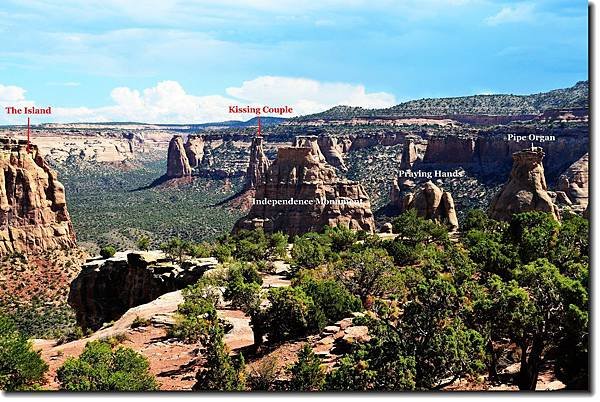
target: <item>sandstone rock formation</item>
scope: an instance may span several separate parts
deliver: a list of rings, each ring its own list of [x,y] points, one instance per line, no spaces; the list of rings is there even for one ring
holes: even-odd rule
[[[168,148],[167,167],[167,171],[166,176],[169,178],[179,178],[189,176],[191,176],[192,172],[189,160],[187,156],[182,137],[176,134],[171,140]]]
[[[559,177],[558,184],[558,190],[564,192],[572,204],[582,210],[585,210],[588,204],[589,190],[589,155],[587,152],[584,156],[575,162]]]
[[[256,187],[255,202],[247,216],[242,218],[236,224],[233,231],[261,227],[267,232],[282,231],[291,235],[300,234],[311,231],[321,231],[325,225],[334,226],[340,224],[352,229],[373,232],[375,226],[368,196],[359,183],[338,178],[333,168],[321,160],[312,143],[304,143],[308,146],[278,148],[278,157],[267,171],[265,183]]]
[[[550,213],[557,221],[559,218],[559,212],[548,193],[547,188],[542,161],[544,154],[542,148],[537,147],[533,147],[528,149],[517,152],[513,154],[513,165],[509,180],[494,197],[491,202],[489,210],[489,214],[493,219],[502,220],[509,220],[513,214],[530,211],[540,211]]]
[[[104,323],[116,319],[132,307],[149,302],[166,293],[181,289],[196,282],[207,270],[215,267],[218,263],[214,258],[199,259],[186,262],[181,266],[172,262],[160,251],[148,252],[119,252],[113,258],[107,259],[93,260],[83,265],[82,270],[71,284],[68,302],[75,310],[78,324],[85,328],[97,329]]]
[[[75,235],[67,208],[64,186],[58,181],[56,172],[47,165],[35,145],[32,145],[28,154],[26,142],[9,139],[0,139],[0,187],[0,256],[13,252],[38,252],[52,248],[60,248],[65,249],[74,247],[76,242]]]
[[[407,137],[405,140],[401,158],[400,169],[404,170],[411,169],[418,158],[416,147],[413,139]]]
[[[343,158],[344,148],[344,144],[338,141],[338,138],[330,136],[319,136],[317,140],[318,145],[327,162],[331,165],[338,168],[343,171],[347,171],[348,169],[345,163]]]
[[[203,136],[189,136],[187,141],[185,144],[185,149],[189,164],[192,169],[198,167],[201,163],[204,151],[204,146],[205,142]]]
[[[403,212],[411,209],[415,209],[418,216],[436,221],[447,225],[450,231],[454,231],[458,229],[458,221],[453,198],[451,194],[441,189],[430,181],[428,181],[414,188],[414,192],[405,192],[401,202],[397,201],[395,205]],[[414,185],[411,181],[404,184],[404,188],[410,189]]]
[[[312,153],[317,161],[322,162],[326,162],[326,159],[321,150],[318,143],[318,137],[309,135],[304,135],[300,136],[295,136],[293,146],[296,147],[306,147],[310,148]]]
[[[270,165],[270,161],[266,156],[263,149],[263,138],[258,136],[253,138],[250,150],[250,159],[245,180],[245,189],[254,189],[259,184],[264,183],[266,173]]]

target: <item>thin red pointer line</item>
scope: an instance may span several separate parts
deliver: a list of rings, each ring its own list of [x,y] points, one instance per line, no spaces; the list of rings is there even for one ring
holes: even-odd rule
[[[30,117],[28,117],[27,124],[27,153],[30,153]]]

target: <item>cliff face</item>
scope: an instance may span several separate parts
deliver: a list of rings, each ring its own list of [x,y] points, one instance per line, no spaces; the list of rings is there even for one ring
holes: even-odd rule
[[[334,226],[340,224],[352,229],[373,232],[375,225],[370,206],[369,198],[360,184],[338,178],[333,168],[320,159],[312,145],[301,147],[287,147],[279,148],[277,158],[267,171],[265,183],[257,186],[256,191],[255,202],[248,215],[237,222],[233,230],[248,229],[261,227],[267,232],[281,231],[293,235],[300,234],[311,231],[321,231],[325,225]]]
[[[516,152],[529,148],[531,145],[543,147],[546,155],[544,162],[546,166],[546,176],[553,181],[573,163],[583,156],[587,152],[589,145],[589,135],[586,127],[582,126],[567,129],[555,128],[539,129],[524,127],[504,127],[488,132],[475,133],[459,137],[453,135],[441,136],[433,136],[429,138],[423,161],[425,164],[458,165],[475,168],[484,173],[489,173],[502,176],[510,171],[512,164],[512,155]],[[554,137],[553,140],[540,141],[536,140],[524,140],[520,141],[508,140],[508,135],[516,135],[527,138],[531,135],[536,136]]]
[[[250,158],[248,168],[246,172],[245,183],[245,189],[254,189],[259,184],[264,183],[266,173],[270,165],[270,161],[266,156],[263,149],[263,137],[254,137],[250,149]]]
[[[181,289],[196,282],[203,274],[207,270],[216,266],[217,261],[211,258],[198,260],[193,263],[184,263],[184,268],[169,261],[162,252],[151,252],[127,252],[118,253],[112,258],[105,260],[95,260],[84,264],[80,273],[71,284],[68,302],[75,310],[78,324],[85,328],[96,330],[104,323],[117,319],[130,308],[149,302],[166,293]]]
[[[573,205],[583,210],[587,208],[589,195],[589,155],[587,152],[585,155],[574,163],[559,177],[558,184],[558,190],[564,192]]]
[[[513,214],[531,211],[540,211],[550,213],[557,221],[559,218],[559,211],[552,201],[550,196],[547,191],[547,187],[542,162],[544,155],[542,148],[536,147],[513,153],[513,165],[509,180],[492,200],[489,210],[490,217],[500,220],[509,220]]]
[[[67,249],[75,246],[76,242],[75,235],[66,204],[65,190],[62,184],[58,181],[56,172],[48,166],[35,146],[31,147],[30,153],[27,152],[25,143],[2,139],[0,143],[0,209],[0,256],[16,251],[28,253],[41,251],[52,248],[58,248]]]
[[[425,163],[436,163],[455,164],[470,163],[474,160],[475,143],[475,139],[471,138],[464,138],[453,136],[447,136],[445,137],[433,137],[429,138],[425,155],[423,161]]]
[[[180,178],[182,177],[191,176],[192,172],[190,164],[184,145],[182,137],[178,135],[174,135],[169,144],[167,162],[167,171],[166,176],[169,178]]]

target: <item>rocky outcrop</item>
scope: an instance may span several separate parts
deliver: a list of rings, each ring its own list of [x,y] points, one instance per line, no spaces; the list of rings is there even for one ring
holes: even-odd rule
[[[333,168],[321,160],[312,143],[303,143],[308,146],[278,148],[278,157],[267,171],[265,183],[257,186],[255,201],[248,215],[239,220],[234,227],[234,231],[261,227],[267,232],[281,231],[291,235],[300,234],[311,231],[322,231],[325,225],[334,226],[340,224],[355,230],[364,230],[372,233],[375,226],[368,196],[359,183],[338,178]]]
[[[64,186],[58,181],[56,172],[48,166],[36,147],[32,144],[28,153],[26,142],[0,138],[0,256],[14,252],[34,253],[53,248],[69,249],[75,246],[76,238],[67,208]]]
[[[403,170],[412,169],[413,166],[418,159],[417,150],[413,139],[408,137],[405,140],[400,163],[400,169]]]
[[[419,186],[415,186],[411,181],[405,181],[400,187],[400,193],[404,195],[401,200],[397,199],[395,204],[401,212],[411,209],[415,209],[418,216],[438,222],[447,225],[450,231],[454,231],[458,229],[458,220],[452,195],[448,192],[443,190],[430,181],[425,182]],[[414,188],[413,192],[407,192],[406,189]],[[406,191],[402,192],[403,188]]]
[[[302,135],[304,136],[295,136],[293,146],[296,147],[306,147],[311,149],[311,152],[316,160],[320,162],[326,162],[326,159],[321,150],[318,143],[318,136]]]
[[[558,179],[558,190],[564,192],[572,204],[572,205],[584,210],[587,208],[589,195],[589,155],[587,152],[585,155],[570,166]]]
[[[202,136],[188,136],[188,140],[185,144],[185,149],[189,164],[192,169],[198,167],[201,163],[204,151],[204,146],[205,142]]]
[[[258,136],[253,138],[250,150],[250,158],[248,168],[246,172],[245,183],[245,189],[254,189],[259,184],[264,183],[265,179],[266,173],[270,165],[270,161],[266,156],[263,149],[263,138]]]
[[[345,146],[338,138],[330,136],[319,136],[317,140],[318,145],[327,162],[331,165],[343,171],[347,171],[348,169],[344,161],[343,156]]]
[[[169,178],[178,178],[191,176],[192,172],[189,160],[187,156],[182,137],[178,135],[174,135],[169,144],[167,162],[167,171],[166,176]]]
[[[196,282],[207,270],[215,267],[218,263],[214,258],[198,259],[184,262],[181,266],[172,262],[160,251],[148,252],[119,252],[113,258],[92,260],[83,265],[82,270],[71,284],[68,302],[75,310],[78,324],[84,328],[97,329],[104,323],[112,321],[118,318],[130,308],[149,302],[166,293],[181,289]]]
[[[528,149],[517,152],[513,154],[513,165],[509,180],[495,196],[492,200],[489,210],[489,214],[493,219],[502,220],[509,220],[513,214],[531,211],[540,211],[550,213],[554,219],[559,220],[559,212],[557,207],[553,202],[548,192],[544,172],[544,168],[542,162],[544,155],[542,148],[537,147],[533,147]]]

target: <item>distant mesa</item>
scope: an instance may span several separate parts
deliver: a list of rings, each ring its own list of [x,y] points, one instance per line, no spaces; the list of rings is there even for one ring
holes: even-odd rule
[[[316,143],[316,138],[302,138],[297,141],[298,146],[279,147],[277,157],[267,170],[264,183],[257,184],[255,201],[247,215],[236,222],[234,230],[261,228],[269,233],[281,231],[290,235],[297,235],[312,231],[321,231],[324,226],[335,226],[339,224],[354,230],[363,230],[370,233],[374,231],[375,225],[368,196],[359,183],[337,177],[335,169],[326,163]]]
[[[8,138],[0,138],[0,255],[5,255],[13,252],[36,253],[55,248],[68,249],[76,246],[76,238],[67,208],[64,186],[58,181],[57,173],[49,167],[35,145],[31,145],[30,152],[27,152],[27,142]]]
[[[560,216],[558,208],[553,202],[547,188],[542,161],[544,157],[544,150],[538,146],[513,153],[513,165],[509,180],[493,198],[490,205],[489,214],[493,219],[502,220],[509,220],[513,214],[532,211],[540,211],[550,213],[555,220],[559,220]]]

